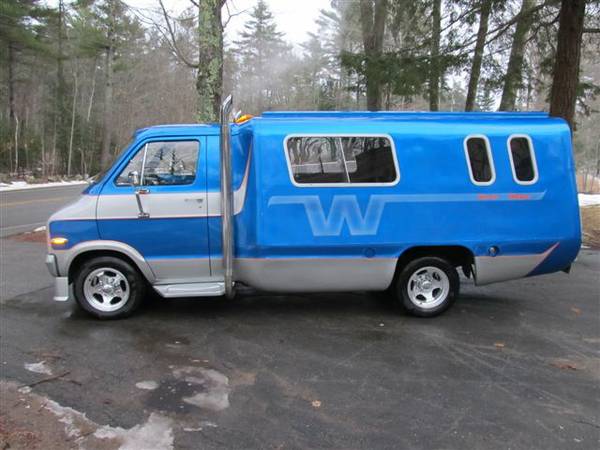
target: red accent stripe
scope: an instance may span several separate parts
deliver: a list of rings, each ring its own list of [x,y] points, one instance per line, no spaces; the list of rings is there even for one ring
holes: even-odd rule
[[[499,195],[495,194],[478,194],[478,199],[481,200],[497,200],[499,199]]]
[[[530,195],[528,194],[508,194],[508,198],[511,200],[528,200],[530,199]]]

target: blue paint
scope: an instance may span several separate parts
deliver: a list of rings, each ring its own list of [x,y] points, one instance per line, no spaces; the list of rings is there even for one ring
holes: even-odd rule
[[[59,220],[50,222],[49,227],[49,234],[53,237],[63,237],[69,239],[66,245],[57,247],[55,248],[62,250],[67,250],[80,243],[99,239],[97,223],[95,220]]]
[[[541,254],[558,242],[558,246],[530,275],[559,271],[572,262],[580,248],[580,225],[569,128],[564,121],[537,113],[270,112],[243,124],[232,126],[233,189],[240,189],[250,157],[246,197],[242,211],[234,219],[236,256],[247,258],[317,258],[321,257],[394,258],[413,246],[456,245],[466,247],[476,256],[487,256],[490,246],[498,247],[500,256]],[[284,139],[293,134],[384,134],[390,136],[395,146],[400,174],[400,181],[394,186],[299,187],[292,184],[285,156]],[[219,217],[205,218],[98,220],[99,234],[90,223],[76,225],[76,221],[51,223],[51,233],[65,233],[76,242],[87,239],[108,239],[124,242],[135,248],[146,258],[221,258],[221,221]],[[133,187],[117,187],[113,181],[137,151],[148,141],[198,139],[201,145],[196,181],[193,185],[152,187],[157,192],[216,192],[220,190],[219,167],[219,128],[215,125],[170,125],[142,129],[135,133],[133,141],[103,178],[84,192],[95,195],[133,195]],[[489,140],[496,173],[495,183],[477,187],[470,180],[463,144],[465,137],[472,134],[485,135]],[[540,178],[533,185],[520,185],[513,180],[507,139],[514,134],[526,134],[532,138]],[[384,205],[375,205],[381,199]]]
[[[208,258],[208,236],[206,218],[175,218],[171,219],[128,219],[98,220],[98,227],[101,239],[119,241],[127,244],[134,248],[146,258]]]

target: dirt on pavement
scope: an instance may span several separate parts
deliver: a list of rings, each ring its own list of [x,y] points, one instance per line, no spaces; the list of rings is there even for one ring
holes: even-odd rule
[[[0,449],[47,450],[79,449],[81,448],[103,450],[118,449],[122,443],[116,438],[99,438],[94,435],[101,427],[92,422],[83,415],[69,408],[64,408],[51,400],[31,392],[29,387],[20,387],[16,383],[0,382]]]

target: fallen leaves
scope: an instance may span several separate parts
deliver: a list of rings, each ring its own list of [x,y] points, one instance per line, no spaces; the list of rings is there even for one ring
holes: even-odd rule
[[[552,361],[552,366],[564,370],[574,370],[572,371],[578,370],[577,366],[573,363],[566,361],[554,361],[553,363]]]

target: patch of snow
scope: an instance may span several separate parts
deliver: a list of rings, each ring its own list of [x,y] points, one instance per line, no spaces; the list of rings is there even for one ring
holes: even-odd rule
[[[118,439],[121,443],[120,450],[137,450],[141,449],[148,450],[168,450],[173,449],[173,444],[174,438],[172,426],[172,420],[156,413],[152,413],[145,424],[137,425],[130,429],[126,430],[122,428],[106,426],[100,428],[94,432],[94,436],[100,439]]]
[[[183,431],[188,432],[197,432],[201,431],[205,428],[217,428],[217,424],[214,423],[209,421],[201,421],[199,425],[201,426],[194,428],[184,428]]]
[[[46,231],[46,226],[41,226],[36,228],[32,231],[35,232],[39,232]]]
[[[28,386],[25,386],[18,388],[17,391],[22,394],[29,394],[32,390],[32,388]]]
[[[135,385],[138,389],[147,390],[154,390],[158,388],[158,383],[155,381],[148,380],[150,381],[143,381],[139,382]]]
[[[47,366],[45,361],[40,361],[42,362],[34,363],[25,363],[24,366],[25,369],[31,372],[48,375],[52,375],[52,370]]]
[[[100,427],[95,423],[87,418],[86,414],[69,407],[65,407],[50,399],[30,394],[40,399],[43,404],[43,408],[55,415],[64,426],[64,430],[70,441],[74,442],[80,448],[86,448],[85,441],[91,427],[94,431],[93,436],[99,439],[109,439],[119,446],[119,450],[173,450],[174,437],[173,432],[173,421],[169,418],[153,412],[146,422],[135,426],[129,429],[125,429],[118,427],[112,427],[108,425]]]
[[[82,437],[81,429],[79,427],[75,422],[87,423],[91,423],[85,414],[79,412],[69,407],[65,407],[52,400],[48,399],[46,402],[44,407],[58,417],[59,421],[65,425],[65,431],[70,439],[71,438],[77,439]]]
[[[0,192],[8,191],[12,191],[30,189],[46,188],[53,187],[68,186],[81,185],[85,185],[89,184],[89,181],[68,181],[52,182],[46,183],[30,184],[24,181],[17,181],[9,183],[0,183]]]
[[[182,398],[184,402],[205,409],[213,411],[220,411],[228,408],[230,404],[228,396],[231,390],[229,386],[229,381],[228,377],[213,369],[209,369],[194,367],[184,367],[173,371],[175,377],[183,379],[191,385],[197,385],[203,388],[201,391],[189,397]]]
[[[580,194],[582,193],[578,194],[579,205],[582,207],[598,205],[600,205],[600,194]]]

